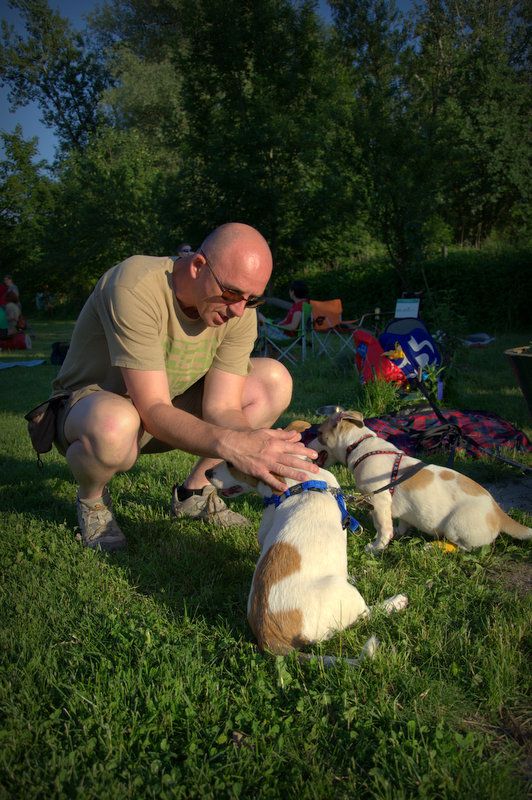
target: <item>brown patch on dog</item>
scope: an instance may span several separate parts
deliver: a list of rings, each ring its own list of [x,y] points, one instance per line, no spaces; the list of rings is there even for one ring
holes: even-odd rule
[[[341,426],[345,423],[348,425],[355,425],[359,427],[363,427],[364,423],[363,415],[359,412],[355,411],[338,412],[331,416],[320,425],[318,431],[318,439],[320,443],[325,444],[322,438],[322,434],[324,434],[335,431],[337,427]]]
[[[233,477],[238,481],[249,485],[255,487],[257,486],[259,481],[254,477],[250,475],[244,473],[232,465],[228,466],[228,470]]]
[[[474,481],[466,476],[459,473],[457,473],[457,480],[460,487],[464,493],[470,496],[479,496],[483,494],[490,494],[484,488]]]
[[[443,470],[438,473],[440,478],[443,480],[448,481],[456,479],[456,473],[450,470]]]
[[[308,643],[302,636],[303,613],[299,608],[277,612],[272,612],[269,606],[269,597],[272,587],[285,578],[299,571],[301,567],[301,556],[293,546],[281,542],[273,545],[262,558],[255,572],[253,581],[251,603],[247,618],[261,650],[268,650],[275,654],[285,654]]]
[[[431,470],[424,468],[405,481],[403,485],[404,487],[415,491],[424,489],[432,483],[434,479],[434,474]]]
[[[301,433],[311,427],[311,423],[303,420],[295,420],[291,422],[286,426],[285,430],[289,431],[294,430]]]
[[[286,485],[286,481],[285,477],[281,476],[282,475],[276,473],[272,473],[273,477],[275,478]],[[275,494],[279,496],[283,494],[283,490],[279,490],[271,489],[273,495],[274,494]]]
[[[495,530],[499,532],[501,527],[500,522],[500,510],[494,502],[493,505],[492,510],[486,514],[486,525],[489,530]]]
[[[359,427],[363,427],[364,421],[364,417],[360,412],[356,411],[348,410],[349,411],[341,412],[338,415],[341,421],[346,421]]]

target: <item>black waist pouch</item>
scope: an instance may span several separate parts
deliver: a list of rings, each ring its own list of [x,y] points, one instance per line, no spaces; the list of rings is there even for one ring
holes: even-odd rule
[[[56,423],[57,414],[63,405],[64,401],[70,396],[70,393],[64,393],[48,400],[40,404],[28,412],[24,417],[28,423],[28,431],[33,447],[37,454],[39,466],[43,466],[39,455],[49,452],[52,448],[56,433],[57,428]]]

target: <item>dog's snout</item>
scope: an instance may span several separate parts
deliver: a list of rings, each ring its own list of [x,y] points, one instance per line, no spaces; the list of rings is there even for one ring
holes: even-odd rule
[[[205,471],[205,474],[208,480],[209,480],[213,477],[214,473],[214,471],[213,469],[209,469]]]

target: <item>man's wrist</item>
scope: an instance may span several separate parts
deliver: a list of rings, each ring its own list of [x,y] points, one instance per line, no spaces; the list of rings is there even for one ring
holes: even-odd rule
[[[241,449],[238,445],[238,441],[240,432],[236,430],[227,428],[221,428],[217,449],[217,456],[226,461],[232,461],[234,457]]]

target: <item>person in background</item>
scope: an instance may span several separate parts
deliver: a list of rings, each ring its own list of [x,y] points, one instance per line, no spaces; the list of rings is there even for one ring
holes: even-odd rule
[[[20,303],[18,301],[18,294],[9,289],[5,296],[5,305],[1,308],[5,318],[6,330],[5,335],[0,335],[0,349],[5,350],[23,350],[32,348],[32,344],[31,337],[25,332],[26,324],[22,315]],[[3,333],[3,327],[0,321],[0,329]]]
[[[4,277],[4,284],[6,287],[6,293],[11,292],[16,298],[16,302],[20,303],[20,295],[18,287],[14,283],[11,275],[7,274]],[[4,303],[7,302],[4,295]]]
[[[10,274],[6,274],[0,286],[0,306],[5,306],[7,301],[6,296],[9,290],[16,296],[16,302],[19,302],[19,291],[17,286],[13,282],[12,276]]]
[[[193,249],[191,245],[187,243],[182,243],[178,249],[178,253],[177,257],[180,258],[190,255],[193,251]]]
[[[304,303],[308,302],[309,292],[307,285],[303,280],[294,280],[289,287],[289,296],[292,302],[292,306],[288,309],[287,313],[283,319],[279,321],[271,321],[259,312],[259,323],[268,325],[268,335],[275,339],[277,338],[292,337],[296,336],[300,325],[303,307]]]
[[[276,323],[278,327],[282,328],[289,336],[295,336],[300,325],[303,307],[304,303],[309,303],[309,292],[307,284],[301,280],[294,280],[289,288],[289,296],[293,303],[283,320]]]
[[[285,366],[272,358],[250,358],[257,331],[256,309],[272,272],[272,255],[267,242],[257,230],[242,223],[227,223],[209,233],[198,250],[177,259],[136,255],[111,268],[101,277],[76,322],[68,352],[53,385],[52,397],[62,397],[56,420],[56,446],[65,457],[78,485],[77,511],[82,540],[86,546],[111,551],[123,548],[127,542],[113,515],[108,484],[116,473],[129,471],[142,453],[156,453],[178,449],[201,457],[186,479],[172,488],[172,516],[207,520],[222,526],[248,523],[244,517],[228,509],[206,477],[206,471],[223,459],[282,493],[287,488],[284,479],[306,480],[300,466],[302,457],[317,458],[317,453],[300,443],[300,433],[270,428],[291,402],[292,379]],[[312,462],[304,468],[318,471]]]
[[[5,305],[4,307],[7,320],[8,335],[11,336],[18,332],[18,323],[21,316],[21,307],[18,301],[18,295],[9,288],[5,296]]]

